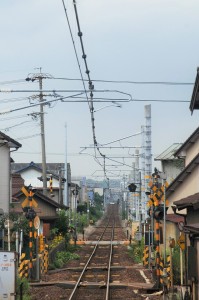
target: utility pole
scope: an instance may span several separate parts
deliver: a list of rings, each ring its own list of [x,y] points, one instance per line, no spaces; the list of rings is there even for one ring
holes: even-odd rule
[[[67,156],[67,124],[65,124],[66,133],[65,134],[65,174],[64,172],[65,176],[65,180],[66,178],[65,184],[65,188],[64,201],[64,205],[69,206],[69,210],[70,210],[70,206],[68,194],[68,171]]]
[[[40,117],[41,135],[41,139],[42,157],[42,165],[43,189],[43,193],[46,197],[47,195],[47,186],[46,169],[46,157],[45,142],[45,138],[44,121],[44,116],[43,101],[42,82],[43,80],[42,73],[39,77],[38,75],[39,82],[39,86],[40,92],[39,96],[40,102]],[[41,71],[40,72],[41,74]]]
[[[30,81],[35,82],[33,81],[38,80],[39,82],[39,86],[40,94],[39,92],[40,111],[40,126],[41,140],[42,160],[42,171],[43,189],[43,193],[46,197],[47,195],[47,183],[46,164],[46,156],[45,141],[45,137],[44,118],[44,107],[43,107],[45,102],[43,96],[44,96],[43,93],[42,89],[43,87],[43,79],[48,78],[52,78],[52,76],[48,74],[41,73],[41,67],[39,68],[40,72],[36,74],[29,74],[27,78],[26,77],[26,81]]]

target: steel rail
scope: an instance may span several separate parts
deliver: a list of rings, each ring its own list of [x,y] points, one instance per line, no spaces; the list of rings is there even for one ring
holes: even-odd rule
[[[113,225],[111,235],[111,241],[110,246],[111,244],[110,251],[109,260],[108,269],[108,273],[106,287],[106,296],[105,300],[109,300],[109,296],[110,280],[111,264],[112,260],[113,246],[112,242],[114,238],[115,222],[115,218],[113,221]]]
[[[107,225],[106,225],[104,230],[97,241],[97,242],[93,250],[84,267],[79,277],[71,294],[68,300],[72,300],[74,295],[75,295],[76,292],[82,278],[84,274],[85,273],[89,263],[90,263],[91,260],[94,255],[94,253],[95,253],[100,241],[102,238],[109,224],[111,216],[110,216],[108,220],[108,221]]]

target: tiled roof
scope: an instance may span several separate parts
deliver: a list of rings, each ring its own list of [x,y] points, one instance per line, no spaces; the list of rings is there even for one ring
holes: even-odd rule
[[[190,108],[189,106],[191,113],[193,113],[193,110],[198,109],[199,109],[199,68],[197,68],[196,79],[195,77],[195,82],[194,86],[191,100],[190,104]]]
[[[42,165],[41,163],[37,163],[31,162],[29,163],[17,163],[11,164],[11,168],[13,173],[20,173],[30,168],[32,168],[41,172],[42,172]],[[64,169],[65,165],[64,163],[47,163],[46,165],[47,173],[54,175],[52,176],[58,179],[59,177],[59,172],[60,168],[63,169]]]
[[[196,224],[189,225],[185,225],[184,227],[184,231],[187,233],[192,233],[199,234],[199,223],[194,223]]]
[[[174,160],[178,159],[174,156],[174,154],[182,144],[183,143],[175,143],[173,144],[163,152],[154,159],[155,161],[160,160]]]
[[[12,174],[12,194],[14,194],[21,190],[21,189],[24,185],[24,179],[22,178],[20,174]]]
[[[182,151],[185,150],[186,150],[197,141],[198,141],[199,137],[199,126],[187,139],[179,148],[174,154],[174,156],[179,156]]]
[[[176,224],[182,221],[184,221],[184,218],[185,217],[174,214],[167,214],[166,217],[166,221],[169,221],[173,223],[177,223]]]
[[[174,205],[176,205],[179,211],[180,210],[181,210],[188,207],[193,207],[194,211],[195,210],[199,209],[199,193],[195,193],[195,194],[189,196],[181,199],[177,201],[174,201]]]
[[[8,136],[0,131],[0,139],[2,139],[8,142],[10,142],[10,147],[13,148],[20,148],[22,145],[18,142]]]

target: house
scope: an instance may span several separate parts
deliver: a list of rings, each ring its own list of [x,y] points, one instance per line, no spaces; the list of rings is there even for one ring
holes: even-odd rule
[[[171,183],[166,190],[166,194],[169,201],[169,206],[168,213],[174,213],[179,216],[184,217],[184,221],[181,224],[182,230],[184,231],[186,239],[186,259],[187,263],[185,268],[186,272],[184,280],[184,284],[188,284],[191,285],[195,299],[199,299],[199,286],[198,282],[199,278],[199,208],[199,126],[177,150],[173,155],[179,158],[184,159],[185,167]]]
[[[191,135],[178,149],[174,154],[174,156],[184,159],[185,165],[184,169],[178,175],[170,184],[166,190],[166,194],[169,201],[170,209],[169,207],[168,213],[174,213],[171,207],[173,204],[173,202],[189,196],[199,192],[199,183],[198,185],[199,177],[199,126]]]
[[[45,196],[42,192],[41,192],[37,190],[34,193],[33,198],[35,202],[37,205],[35,208],[33,204],[33,207],[37,215],[40,219],[40,224],[39,233],[45,235],[43,236],[48,237],[50,233],[50,230],[53,226],[55,222],[58,218],[58,211],[61,210],[66,210],[69,208],[64,205],[58,203],[50,198]],[[22,203],[24,202],[27,197],[21,190],[17,190],[19,191],[14,194],[13,194],[10,211],[19,214],[23,214],[24,210],[23,212]],[[25,187],[27,191],[28,191],[28,187]]]
[[[175,157],[174,154],[179,148],[182,144],[183,143],[174,143],[168,148],[154,159],[154,161],[160,161],[161,163],[161,169],[167,176],[167,182],[169,183],[173,181],[177,176],[184,168],[184,159],[182,158]]]
[[[55,201],[61,204],[66,204],[65,187],[65,180],[63,172],[65,168],[65,163],[46,163],[47,174],[48,186],[47,192],[47,196],[51,198]],[[37,163],[32,162],[28,163],[13,163],[11,166],[13,175],[17,173],[21,175],[24,180],[24,184],[27,186],[31,185],[36,188],[42,190],[43,186],[42,177],[42,163]],[[70,191],[71,175],[70,164],[67,164],[67,187],[68,185],[67,192],[67,200],[69,203]],[[51,191],[50,184],[50,178],[52,178],[52,189]]]
[[[11,174],[10,170],[11,160],[11,156],[10,156],[12,151],[15,151],[22,146],[22,145],[10,137],[1,132],[0,133],[0,214],[5,213],[9,213],[9,206],[11,199]]]

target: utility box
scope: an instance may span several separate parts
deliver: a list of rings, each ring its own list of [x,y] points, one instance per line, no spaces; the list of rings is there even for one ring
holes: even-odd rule
[[[0,300],[15,300],[16,298],[16,281],[17,261],[17,252],[0,251]]]

